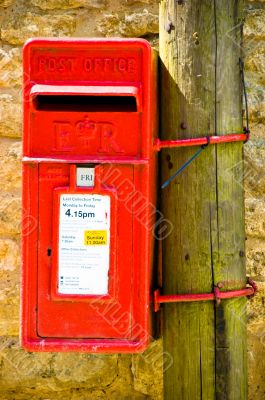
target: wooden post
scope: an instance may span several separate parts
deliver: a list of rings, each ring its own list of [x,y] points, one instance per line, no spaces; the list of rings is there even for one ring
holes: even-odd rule
[[[162,121],[160,129],[162,139],[186,138],[215,134],[242,133],[242,105],[239,60],[240,56],[242,4],[240,0],[161,0],[160,7],[161,105]],[[162,193],[162,212],[174,225],[173,231],[163,242],[163,294],[209,293],[217,283],[223,282],[223,290],[239,289],[245,286],[244,209],[242,181],[243,169],[243,143],[209,145]],[[230,399],[235,400],[247,399],[245,298],[223,300],[219,306],[211,302],[168,304],[163,306],[163,324],[164,352],[173,355],[173,365],[164,372],[164,400]],[[186,161],[193,155],[198,147],[165,150],[161,151],[161,181],[165,181]]]

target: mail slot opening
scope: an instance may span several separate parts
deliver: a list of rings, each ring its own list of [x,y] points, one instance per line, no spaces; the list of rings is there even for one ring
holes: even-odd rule
[[[34,99],[34,105],[36,110],[43,111],[82,111],[91,112],[89,111],[98,112],[106,111],[113,112],[137,112],[137,107],[136,98],[133,96],[116,96],[112,95],[108,96],[78,95],[37,95]]]

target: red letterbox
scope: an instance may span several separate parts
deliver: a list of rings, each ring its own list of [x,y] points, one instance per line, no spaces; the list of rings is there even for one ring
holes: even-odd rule
[[[156,131],[156,83],[154,57],[148,42],[140,39],[82,40],[35,39],[27,42],[24,48],[24,126],[23,149],[23,260],[22,287],[22,345],[31,351],[142,352],[148,343],[150,334],[151,269],[152,261],[153,232],[155,221],[155,165],[154,138]]]

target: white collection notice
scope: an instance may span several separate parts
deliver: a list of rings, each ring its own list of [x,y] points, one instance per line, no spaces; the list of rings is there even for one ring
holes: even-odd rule
[[[105,195],[91,194],[61,194],[60,199],[59,236],[59,251],[58,292],[62,294],[92,295],[103,295],[108,293],[108,280],[110,249],[110,197]]]

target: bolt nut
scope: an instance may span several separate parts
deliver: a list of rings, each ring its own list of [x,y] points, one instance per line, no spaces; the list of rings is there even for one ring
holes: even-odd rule
[[[186,128],[187,130],[187,126],[185,122],[182,122],[180,125],[181,129],[185,130]]]

